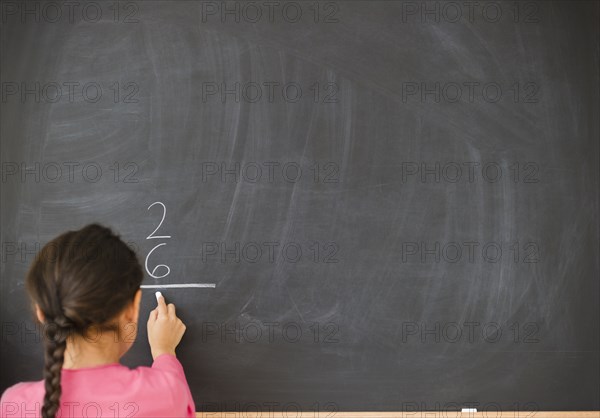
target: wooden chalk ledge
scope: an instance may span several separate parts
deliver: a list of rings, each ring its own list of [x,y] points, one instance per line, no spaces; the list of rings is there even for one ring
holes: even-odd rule
[[[298,418],[600,418],[600,411],[542,411],[536,412],[518,411],[506,411],[499,413],[491,411],[474,413],[470,412],[463,413],[454,411],[442,412],[430,412],[426,411],[412,412],[305,412],[296,414],[292,413],[265,411],[261,413],[251,412],[197,412],[196,418],[289,418],[293,417]]]

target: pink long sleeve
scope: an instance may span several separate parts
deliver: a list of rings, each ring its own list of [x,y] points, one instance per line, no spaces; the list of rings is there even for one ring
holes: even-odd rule
[[[99,417],[169,417],[186,418],[195,416],[195,405],[181,364],[175,356],[170,354],[162,354],[155,359],[151,367],[142,366],[132,369],[117,363],[94,367],[62,370],[62,385],[61,406],[56,417],[62,418],[88,416]],[[41,417],[40,413],[44,395],[44,380],[18,383],[10,387],[4,392],[0,401],[0,418]]]

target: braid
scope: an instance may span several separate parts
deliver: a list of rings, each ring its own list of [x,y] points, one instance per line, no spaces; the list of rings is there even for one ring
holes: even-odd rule
[[[64,360],[64,355],[66,348],[66,343],[68,332],[72,327],[68,320],[64,317],[59,317],[50,323],[46,332],[47,340],[45,340],[45,366],[44,370],[45,388],[45,393],[42,411],[42,418],[55,418],[59,408],[59,403],[62,391],[61,386],[61,373]]]

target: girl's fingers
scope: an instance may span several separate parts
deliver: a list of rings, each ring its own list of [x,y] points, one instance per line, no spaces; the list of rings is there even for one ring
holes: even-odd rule
[[[172,303],[170,303],[167,305],[168,311],[169,316],[176,316],[176,312],[175,305]]]
[[[154,309],[149,312],[149,320],[156,320],[157,318],[157,309]]]

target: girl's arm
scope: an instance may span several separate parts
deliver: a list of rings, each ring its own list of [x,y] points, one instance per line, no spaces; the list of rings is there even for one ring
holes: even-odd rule
[[[178,411],[180,404],[185,410],[185,417],[195,417],[195,404],[184,373],[183,367],[175,355],[175,349],[181,340],[186,328],[182,321],[176,315],[175,306],[171,303],[167,305],[164,298],[160,292],[156,292],[158,306],[150,312],[147,325],[149,342],[154,361],[152,365],[152,369],[167,372],[168,385],[170,390],[173,394]]]
[[[185,376],[184,370],[182,365],[175,355],[168,353],[163,353],[155,358],[151,368],[154,370],[159,370],[164,371],[167,376],[169,389],[171,390],[175,397],[176,408],[179,410],[181,405],[182,414],[185,410],[185,417],[195,417],[195,404]]]

